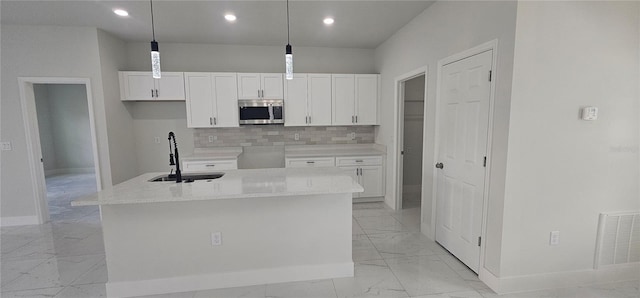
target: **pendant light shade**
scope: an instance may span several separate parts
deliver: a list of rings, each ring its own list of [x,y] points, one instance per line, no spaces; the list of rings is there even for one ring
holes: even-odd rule
[[[153,40],[151,42],[151,58],[152,74],[153,78],[157,79],[161,78],[160,56],[158,43],[155,39],[155,30],[154,23],[153,8],[153,4],[152,0],[150,0],[151,15],[152,29],[152,36]]]
[[[289,22],[289,2],[290,1],[286,0],[287,23],[287,44],[285,50],[285,77],[288,81],[293,79],[293,61],[292,46],[290,45]]]

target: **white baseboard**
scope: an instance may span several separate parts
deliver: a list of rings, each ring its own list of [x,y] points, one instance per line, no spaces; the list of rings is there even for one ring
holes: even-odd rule
[[[35,225],[40,224],[40,223],[37,216],[19,216],[17,217],[1,217],[0,220],[0,226],[5,227],[11,226],[30,225]]]
[[[597,270],[592,269],[577,271],[561,272],[557,272],[542,274],[506,277],[497,277],[493,274],[484,268],[480,268],[479,279],[494,291],[499,294],[513,293],[546,289],[570,287],[593,284],[606,283],[635,280],[640,280],[640,263],[631,263],[629,264],[622,264],[604,267]]]
[[[115,282],[107,282],[106,287],[108,297],[126,297],[194,291],[223,288],[276,283],[322,279],[346,277],[354,277],[354,262],[343,263],[273,268],[238,272],[222,273],[167,278],[146,280]]]
[[[361,203],[378,202],[382,202],[384,201],[384,197],[366,197],[362,198],[353,198],[353,203]]]
[[[45,175],[46,177],[54,175],[75,174],[95,173],[95,168],[91,167],[88,168],[65,168],[59,169],[45,170]]]

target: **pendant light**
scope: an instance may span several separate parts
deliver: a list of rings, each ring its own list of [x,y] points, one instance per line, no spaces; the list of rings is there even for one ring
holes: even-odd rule
[[[287,44],[285,50],[285,77],[288,81],[293,79],[293,63],[292,46],[290,45],[289,20],[289,0],[286,0],[287,23]]]
[[[153,78],[157,79],[161,78],[160,57],[158,43],[155,39],[155,29],[154,25],[153,6],[153,0],[150,0],[151,15],[152,31],[152,36],[153,40],[151,42],[151,56],[152,74]]]

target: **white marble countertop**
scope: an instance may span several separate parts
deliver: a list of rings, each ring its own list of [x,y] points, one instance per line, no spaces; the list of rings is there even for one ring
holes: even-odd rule
[[[190,183],[160,182],[148,182],[153,178],[168,173],[147,173],[101,191],[93,195],[81,198],[72,202],[71,206],[110,205],[173,202],[181,202],[205,200],[254,198],[331,194],[363,192],[363,188],[349,176],[337,168],[330,167],[326,168],[284,168],[224,171],[225,175],[221,178],[210,180],[201,180]]]
[[[195,148],[193,154],[182,156],[181,154],[180,159],[182,161],[193,161],[220,160],[224,160],[237,159],[238,157],[243,151],[242,147],[221,147],[217,148]]]
[[[351,156],[364,156],[385,155],[386,153],[384,146],[377,144],[354,144],[352,145],[308,145],[286,146],[285,149],[285,158],[298,158],[313,157],[334,156],[338,157]]]

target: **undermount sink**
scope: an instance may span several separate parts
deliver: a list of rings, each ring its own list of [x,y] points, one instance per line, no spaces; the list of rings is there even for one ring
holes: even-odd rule
[[[183,182],[192,182],[198,180],[209,180],[221,178],[225,173],[210,173],[208,174],[183,174],[182,177]],[[166,175],[163,175],[153,178],[148,182],[157,182],[176,181],[176,177],[175,174],[170,174]]]

